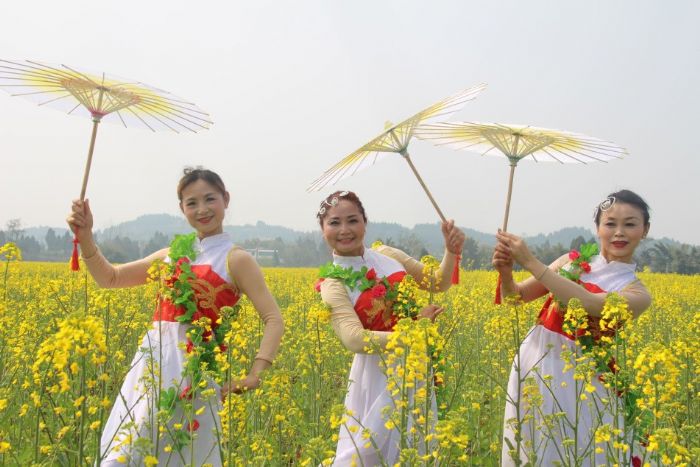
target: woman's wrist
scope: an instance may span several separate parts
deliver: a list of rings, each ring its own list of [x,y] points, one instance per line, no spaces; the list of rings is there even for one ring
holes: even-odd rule
[[[81,251],[81,255],[84,260],[90,259],[96,255],[98,251],[98,248],[91,235],[87,238],[78,238],[80,245]]]
[[[499,272],[501,280],[501,290],[504,295],[510,295],[518,293],[518,288],[517,283],[514,279],[512,272],[512,270],[504,273]]]
[[[514,281],[513,280],[513,272],[512,268],[510,268],[504,271],[498,271],[501,277],[502,282]]]
[[[535,278],[537,281],[541,281],[549,269],[548,267],[545,267],[539,275],[535,276]]]
[[[548,268],[547,266],[536,259],[532,258],[534,259],[523,266],[532,274],[535,279],[539,281],[543,277],[546,272]]]
[[[456,252],[458,253],[452,252],[446,245],[445,248],[445,255],[449,255],[453,257],[456,257],[461,255],[461,252]]]
[[[259,367],[259,372],[263,371],[273,364],[272,360],[266,357],[258,356],[257,355],[254,359],[254,363],[253,368]]]
[[[258,356],[256,356],[252,365],[248,373],[248,378],[257,378],[258,381],[260,381],[262,373],[272,365],[272,362],[266,358]]]

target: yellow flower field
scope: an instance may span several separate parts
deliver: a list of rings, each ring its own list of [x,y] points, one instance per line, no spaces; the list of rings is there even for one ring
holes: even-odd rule
[[[65,264],[19,262],[13,257],[0,263],[0,465],[93,465],[99,461],[99,436],[117,391],[152,315],[157,298],[157,285],[118,290],[99,290],[84,270],[73,274]],[[437,394],[440,418],[424,451],[407,445],[400,458],[403,465],[500,465],[505,384],[518,344],[535,320],[542,300],[526,305],[493,305],[495,272],[462,272],[460,285],[434,298],[448,308],[433,327],[422,321],[401,323],[403,342],[396,341],[386,353],[392,380],[405,374],[417,380],[415,406],[426,400],[425,383],[441,379]],[[281,308],[287,326],[280,352],[259,389],[230,397],[222,409],[224,460],[231,465],[317,465],[331,461],[339,428],[346,416],[342,406],[352,355],[341,346],[328,323],[329,314],[314,289],[316,269],[266,269],[266,279]],[[700,466],[700,277],[644,273],[639,274],[655,300],[648,311],[624,328],[623,341],[613,344],[620,375],[627,375],[630,393],[640,394],[633,402],[647,447],[645,463]],[[262,329],[255,311],[246,300],[228,338],[230,347],[226,357],[233,375],[246,370],[255,354]],[[598,426],[593,448],[622,452],[633,446],[616,427]],[[405,423],[398,406],[387,417],[387,426],[401,427]],[[573,363],[583,369],[585,357],[578,357]],[[151,466],[158,459],[143,456]],[[527,395],[536,405],[537,395]]]

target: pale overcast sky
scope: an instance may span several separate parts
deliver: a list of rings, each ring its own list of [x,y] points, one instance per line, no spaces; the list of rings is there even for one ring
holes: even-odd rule
[[[195,2],[173,1],[80,1],[13,2],[3,9],[0,33],[0,59],[31,59],[103,71],[142,81],[193,101],[211,114],[215,126],[199,134],[157,133],[105,124],[100,127],[88,192],[99,229],[149,213],[179,213],[174,189],[184,165],[201,165],[221,173],[233,197],[226,223],[242,224],[260,221],[305,230],[316,229],[314,216],[320,199],[336,187],[317,193],[305,193],[306,186],[331,165],[382,131],[386,120],[399,121],[438,100],[481,81],[489,88],[451,119],[515,123],[573,131],[612,141],[629,149],[629,158],[607,164],[577,165],[521,163],[516,172],[510,231],[535,235],[567,226],[591,226],[592,207],[611,191],[625,187],[639,192],[652,206],[652,237],[669,236],[688,243],[700,244],[698,129],[700,110],[700,4],[692,1],[424,1],[408,0]],[[91,123],[0,92],[0,229],[8,219],[20,218],[24,226],[63,226],[71,201],[79,192]],[[489,232],[501,224],[508,170],[506,160],[437,148],[415,140],[409,151],[446,215],[466,226]],[[406,164],[391,154],[375,166],[339,183],[336,188],[356,190],[366,204],[370,220],[397,222],[409,226],[438,219]]]

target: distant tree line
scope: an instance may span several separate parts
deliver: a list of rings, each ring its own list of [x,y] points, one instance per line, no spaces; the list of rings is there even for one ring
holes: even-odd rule
[[[308,234],[286,241],[279,237],[272,239],[249,239],[238,244],[254,254],[260,265],[274,267],[315,267],[331,260],[331,255],[323,239],[317,234]],[[0,245],[10,241],[16,243],[22,251],[23,259],[38,261],[68,261],[72,250],[72,236],[68,231],[58,235],[52,228],[46,232],[43,244],[32,236],[26,235],[19,219],[13,219],[7,222],[5,230],[0,230]],[[640,251],[635,260],[639,269],[645,268],[655,272],[690,274],[700,274],[700,247],[690,245],[655,242],[651,246]],[[137,242],[125,236],[105,238],[96,237],[97,244],[107,259],[115,263],[123,263],[143,257],[167,246],[172,239],[160,232],[156,232],[147,242]],[[491,269],[492,246],[486,245],[468,237],[465,242],[461,262],[462,267],[468,270]],[[400,249],[417,259],[429,254],[441,259],[443,251],[430,251],[419,237],[413,233],[395,238],[388,237],[379,240],[383,243]],[[551,244],[547,241],[531,248],[535,256],[545,263],[550,263],[572,249],[578,249],[582,243],[595,242],[594,238],[579,236],[566,246],[559,243]]]
[[[12,219],[6,222],[6,229],[3,231],[0,230],[0,245],[10,242],[14,243],[19,247],[22,252],[22,258],[25,260],[42,260],[41,254],[42,246],[34,237],[25,235],[24,231],[22,228],[20,219]]]

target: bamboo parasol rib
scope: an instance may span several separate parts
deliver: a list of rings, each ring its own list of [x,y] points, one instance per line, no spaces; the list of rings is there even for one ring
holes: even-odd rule
[[[466,89],[425,109],[396,125],[390,125],[380,134],[358,149],[347,156],[327,170],[322,175],[312,182],[306,191],[318,191],[375,164],[384,153],[399,153],[406,161],[442,220],[446,219],[412,161],[408,151],[410,141],[419,125],[446,117],[462,108],[469,101],[473,99],[485,89],[486,84],[479,85]]]
[[[502,230],[507,231],[515,169],[520,160],[530,159],[536,162],[581,163],[607,162],[624,157],[627,153],[625,149],[610,142],[580,134],[557,130],[510,124],[467,122],[445,122],[421,125],[415,132],[417,138],[433,142],[437,145],[489,155],[504,156],[508,159],[510,166],[506,204]]]
[[[87,158],[79,198],[84,201],[91,167],[99,123],[104,120],[119,123],[126,127],[133,126],[146,128],[152,131],[167,130],[178,133],[182,131],[196,132],[212,125],[209,115],[193,104],[162,90],[137,81],[128,80],[105,74],[77,70],[66,65],[55,65],[33,61],[12,61],[0,59],[0,88],[14,96],[18,96],[34,101],[40,106],[55,108],[71,115],[82,115],[90,117],[93,123]],[[77,247],[73,255],[73,269],[77,271]]]

